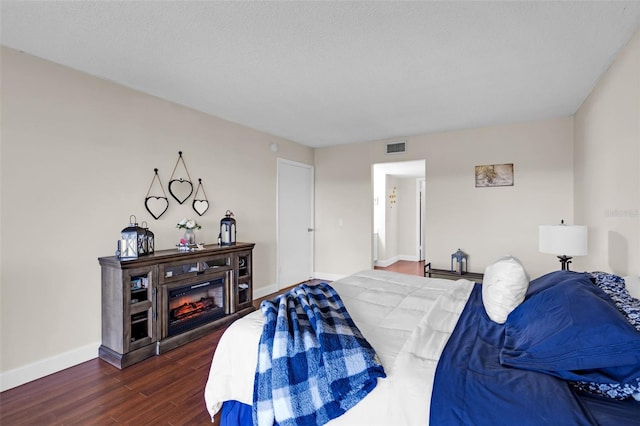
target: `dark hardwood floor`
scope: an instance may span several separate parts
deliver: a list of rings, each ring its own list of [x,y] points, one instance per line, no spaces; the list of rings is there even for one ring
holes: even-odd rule
[[[116,423],[139,424],[168,424],[172,425],[207,424],[211,422],[203,402],[203,393],[213,352],[223,330],[219,330],[189,344],[121,370],[97,358],[73,367],[1,393],[0,398],[0,424],[6,425],[112,424]]]
[[[143,425],[147,424],[162,425],[211,425],[211,420],[205,406],[203,394],[213,354],[224,329],[221,329],[188,344],[120,370],[97,358],[15,388],[0,393],[0,424],[4,426],[15,425],[85,425],[122,424]],[[384,269],[423,276],[418,262],[400,262]],[[271,295],[253,302],[257,308],[263,299],[275,296]]]
[[[412,261],[404,261],[400,260],[387,267],[375,267],[375,269],[388,270],[411,275],[424,276],[424,269],[425,261],[418,261],[420,262]]]

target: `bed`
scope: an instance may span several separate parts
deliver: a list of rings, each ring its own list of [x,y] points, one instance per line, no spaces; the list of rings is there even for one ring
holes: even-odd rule
[[[640,414],[640,377],[640,302],[625,292],[623,280],[604,273],[605,290],[597,286],[593,274],[558,271],[530,281],[517,259],[504,258],[487,269],[483,286],[464,279],[456,281],[412,276],[385,271],[363,271],[331,283],[358,329],[375,352],[385,374],[360,401],[341,415],[328,421],[328,425],[523,424],[637,424]],[[221,338],[214,355],[204,395],[207,409],[213,418],[222,409],[222,424],[251,424],[259,346],[265,322],[261,311],[257,311],[233,323]],[[566,323],[566,327],[547,327],[550,321],[555,324]],[[576,318],[587,322],[576,329]],[[585,310],[598,316],[584,314]]]

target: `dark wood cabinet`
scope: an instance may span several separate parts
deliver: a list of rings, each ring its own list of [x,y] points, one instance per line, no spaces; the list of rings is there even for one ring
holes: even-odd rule
[[[100,357],[118,368],[123,368],[154,355],[162,353],[200,337],[231,322],[253,310],[253,270],[252,259],[253,243],[237,243],[232,246],[207,246],[202,250],[187,252],[172,250],[157,251],[153,254],[131,260],[122,260],[114,256],[99,258],[102,278],[102,343],[99,350]]]

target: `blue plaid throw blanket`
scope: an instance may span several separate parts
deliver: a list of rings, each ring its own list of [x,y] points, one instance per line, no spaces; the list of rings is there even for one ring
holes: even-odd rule
[[[253,396],[253,425],[321,425],[341,415],[356,404],[375,388],[378,378],[386,377],[383,367],[378,360],[374,350],[355,325],[335,290],[327,282],[312,286],[303,284],[271,301],[263,301],[260,307],[265,318],[265,322],[260,340]]]

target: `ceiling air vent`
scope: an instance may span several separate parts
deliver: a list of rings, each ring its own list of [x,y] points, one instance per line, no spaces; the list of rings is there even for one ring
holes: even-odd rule
[[[406,145],[407,141],[403,141],[387,143],[386,146],[386,154],[398,154],[405,153],[406,151]]]

